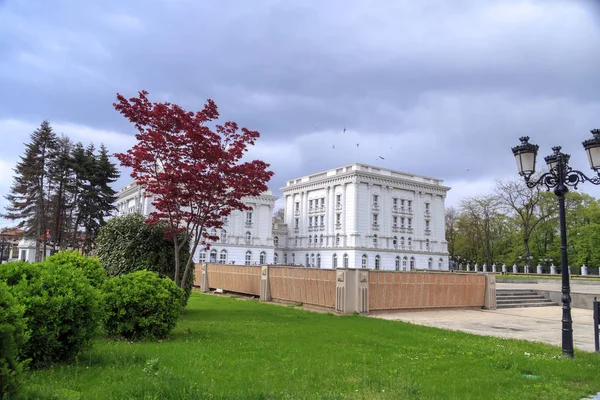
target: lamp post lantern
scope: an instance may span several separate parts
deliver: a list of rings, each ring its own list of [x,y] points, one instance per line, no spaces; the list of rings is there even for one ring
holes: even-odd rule
[[[543,185],[548,190],[552,189],[557,197],[559,206],[559,218],[561,246],[562,304],[562,353],[569,358],[574,358],[570,287],[568,264],[565,207],[565,196],[570,186],[576,189],[578,184],[587,181],[596,185],[600,184],[600,129],[591,130],[593,137],[582,144],[587,154],[590,166],[599,176],[590,178],[581,172],[573,169],[568,165],[570,156],[561,152],[561,146],[552,147],[554,153],[544,158],[548,168],[548,172],[544,173],[536,180],[530,180],[535,171],[535,164],[539,146],[529,143],[529,137],[525,136],[520,138],[521,143],[517,146],[513,147],[512,151],[516,161],[519,174],[524,177],[527,187],[532,188]]]

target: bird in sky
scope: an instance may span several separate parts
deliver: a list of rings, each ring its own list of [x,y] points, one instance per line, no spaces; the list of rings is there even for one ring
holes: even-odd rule
[[[343,133],[345,133],[347,129],[345,126],[343,129]]]
[[[467,171],[467,172],[471,170],[468,168],[466,168],[465,171]]]
[[[319,125],[315,125],[314,128],[314,130],[317,130],[318,126]]]
[[[385,159],[385,158],[381,156],[378,157],[383,160]]]
[[[334,144],[332,148],[335,149],[335,145]]]
[[[356,146],[359,147],[359,143],[357,143]]]

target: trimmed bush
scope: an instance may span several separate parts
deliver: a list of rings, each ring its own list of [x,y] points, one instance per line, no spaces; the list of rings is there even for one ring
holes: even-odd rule
[[[132,214],[125,216],[112,218],[101,228],[95,242],[96,246],[95,254],[101,262],[109,276],[118,276],[141,270],[156,271],[161,277],[168,277],[175,281],[175,256],[173,242],[164,238],[164,226],[160,224],[152,226],[145,223],[145,218],[138,214]],[[182,247],[180,254],[181,266],[180,277],[183,277],[185,264],[190,256],[189,242]],[[184,304],[186,304],[193,285],[194,275],[192,266],[188,275],[188,279],[183,286],[185,291]]]
[[[19,359],[19,353],[21,346],[26,342],[25,325],[23,317],[24,307],[20,305],[10,292],[8,285],[4,282],[0,280],[0,399],[10,398],[15,395],[18,389],[20,376],[22,370],[23,364]]]
[[[165,338],[175,326],[178,318],[183,309],[183,301],[184,292],[169,277],[161,278],[156,272],[146,271],[138,271],[124,275],[111,278],[103,285],[103,302],[105,306],[106,314],[105,328],[108,335],[114,337],[120,337],[130,340],[159,339]]]
[[[99,289],[104,283],[108,277],[106,272],[99,260],[95,257],[90,257],[83,255],[76,251],[72,251],[62,250],[45,259],[46,264],[50,263],[64,265],[80,269],[88,279],[91,285]]]
[[[49,263],[30,264],[26,263],[7,263],[0,270],[0,280],[7,282],[12,293],[20,304],[24,306],[24,314],[26,321],[26,334],[29,338],[22,348],[21,359],[30,359],[32,368],[44,367],[53,363],[72,360],[79,352],[88,347],[102,317],[102,312],[99,302],[99,291],[91,286],[83,271],[68,265]]]

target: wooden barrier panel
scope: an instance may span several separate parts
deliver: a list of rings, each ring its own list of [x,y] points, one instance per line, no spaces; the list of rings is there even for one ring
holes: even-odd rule
[[[208,286],[214,289],[218,288],[227,291],[256,295],[260,296],[260,280],[261,266],[243,266],[219,264],[207,263]]]
[[[481,307],[484,305],[485,275],[450,273],[406,272],[384,271],[369,271],[369,310],[387,310],[433,308]]]
[[[270,294],[272,299],[301,302],[303,303],[331,308],[335,308],[336,284],[336,271],[323,269],[288,267],[273,267],[269,266],[269,280]]]
[[[200,287],[201,283],[202,273],[202,264],[198,263],[197,262],[194,266],[194,281],[193,285],[199,287]]]

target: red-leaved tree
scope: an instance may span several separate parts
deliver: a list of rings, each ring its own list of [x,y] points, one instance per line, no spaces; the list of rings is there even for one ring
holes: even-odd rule
[[[125,153],[115,154],[122,165],[133,169],[132,178],[152,196],[156,211],[149,214],[148,223],[165,222],[167,227],[166,235],[173,240],[175,251],[175,281],[181,288],[188,277],[193,260],[190,256],[184,266],[183,277],[179,279],[181,269],[179,251],[189,239],[192,255],[198,246],[209,247],[209,242],[219,238],[208,235],[208,228],[220,228],[223,224],[223,219],[233,211],[251,209],[242,202],[244,196],[256,196],[267,190],[267,183],[274,173],[267,170],[270,165],[262,161],[240,162],[249,145],[253,145],[259,136],[259,132],[241,128],[234,122],[227,122],[222,125],[215,124],[213,129],[206,125],[219,118],[216,104],[209,98],[201,111],[189,112],[175,104],[150,102],[147,97],[148,92],[142,90],[137,97],[127,99],[118,93],[114,108],[131,122],[139,132],[136,136],[138,143]]]

